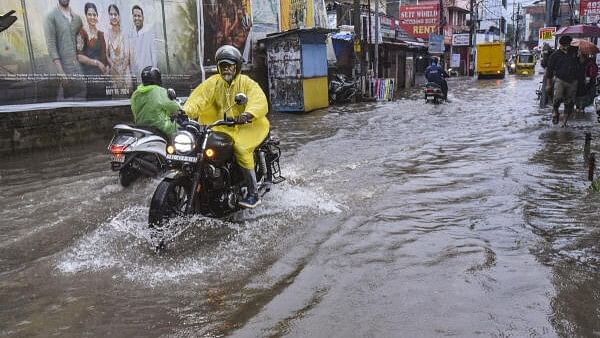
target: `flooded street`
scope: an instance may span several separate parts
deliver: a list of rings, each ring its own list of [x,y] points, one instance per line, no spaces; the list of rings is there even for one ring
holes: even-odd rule
[[[549,110],[538,110],[534,93],[542,76],[519,78],[507,75],[505,80],[450,79],[450,104],[426,105],[419,92],[404,100],[351,105],[300,115],[271,113],[272,129],[282,140],[282,171],[287,180],[271,189],[258,209],[238,213],[232,219],[221,220],[193,217],[180,220],[180,231],[161,256],[154,253],[147,224],[148,204],[159,179],[142,181],[124,190],[110,168],[105,139],[78,149],[70,148],[1,161],[0,170],[0,337],[396,337],[600,337],[600,193],[590,192],[583,157],[584,132],[592,132],[592,151],[600,152],[600,126],[593,111],[572,120],[566,129],[551,125]]]

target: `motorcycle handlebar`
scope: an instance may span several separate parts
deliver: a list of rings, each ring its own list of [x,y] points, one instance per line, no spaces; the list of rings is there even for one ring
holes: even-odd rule
[[[211,124],[206,127],[207,129],[211,129],[214,127],[223,125],[227,126],[231,126],[245,124],[250,123],[248,122],[242,123],[237,121],[233,119],[228,118],[225,120],[218,120]]]

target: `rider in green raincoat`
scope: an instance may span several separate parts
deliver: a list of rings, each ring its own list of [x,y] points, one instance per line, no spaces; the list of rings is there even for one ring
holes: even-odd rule
[[[175,122],[170,119],[171,114],[179,110],[179,105],[168,97],[167,90],[160,85],[162,84],[160,71],[155,67],[149,66],[143,69],[141,76],[142,80],[142,84],[137,87],[131,98],[131,107],[134,117],[134,123],[139,125],[152,127],[156,128],[168,136],[172,135],[176,132],[177,126]]]

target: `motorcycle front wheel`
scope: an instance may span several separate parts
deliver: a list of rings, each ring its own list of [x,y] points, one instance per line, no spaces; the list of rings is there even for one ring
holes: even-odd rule
[[[176,179],[164,179],[157,187],[152,198],[150,206],[148,224],[149,222],[149,227],[159,230],[163,228],[169,219],[185,214],[189,201],[190,181],[184,178],[178,178]]]

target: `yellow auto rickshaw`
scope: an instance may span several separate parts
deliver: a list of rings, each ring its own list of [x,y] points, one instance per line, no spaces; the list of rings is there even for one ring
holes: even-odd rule
[[[535,61],[536,63],[535,57],[529,50],[520,50],[517,54],[515,60],[515,74],[520,75],[534,75]]]

